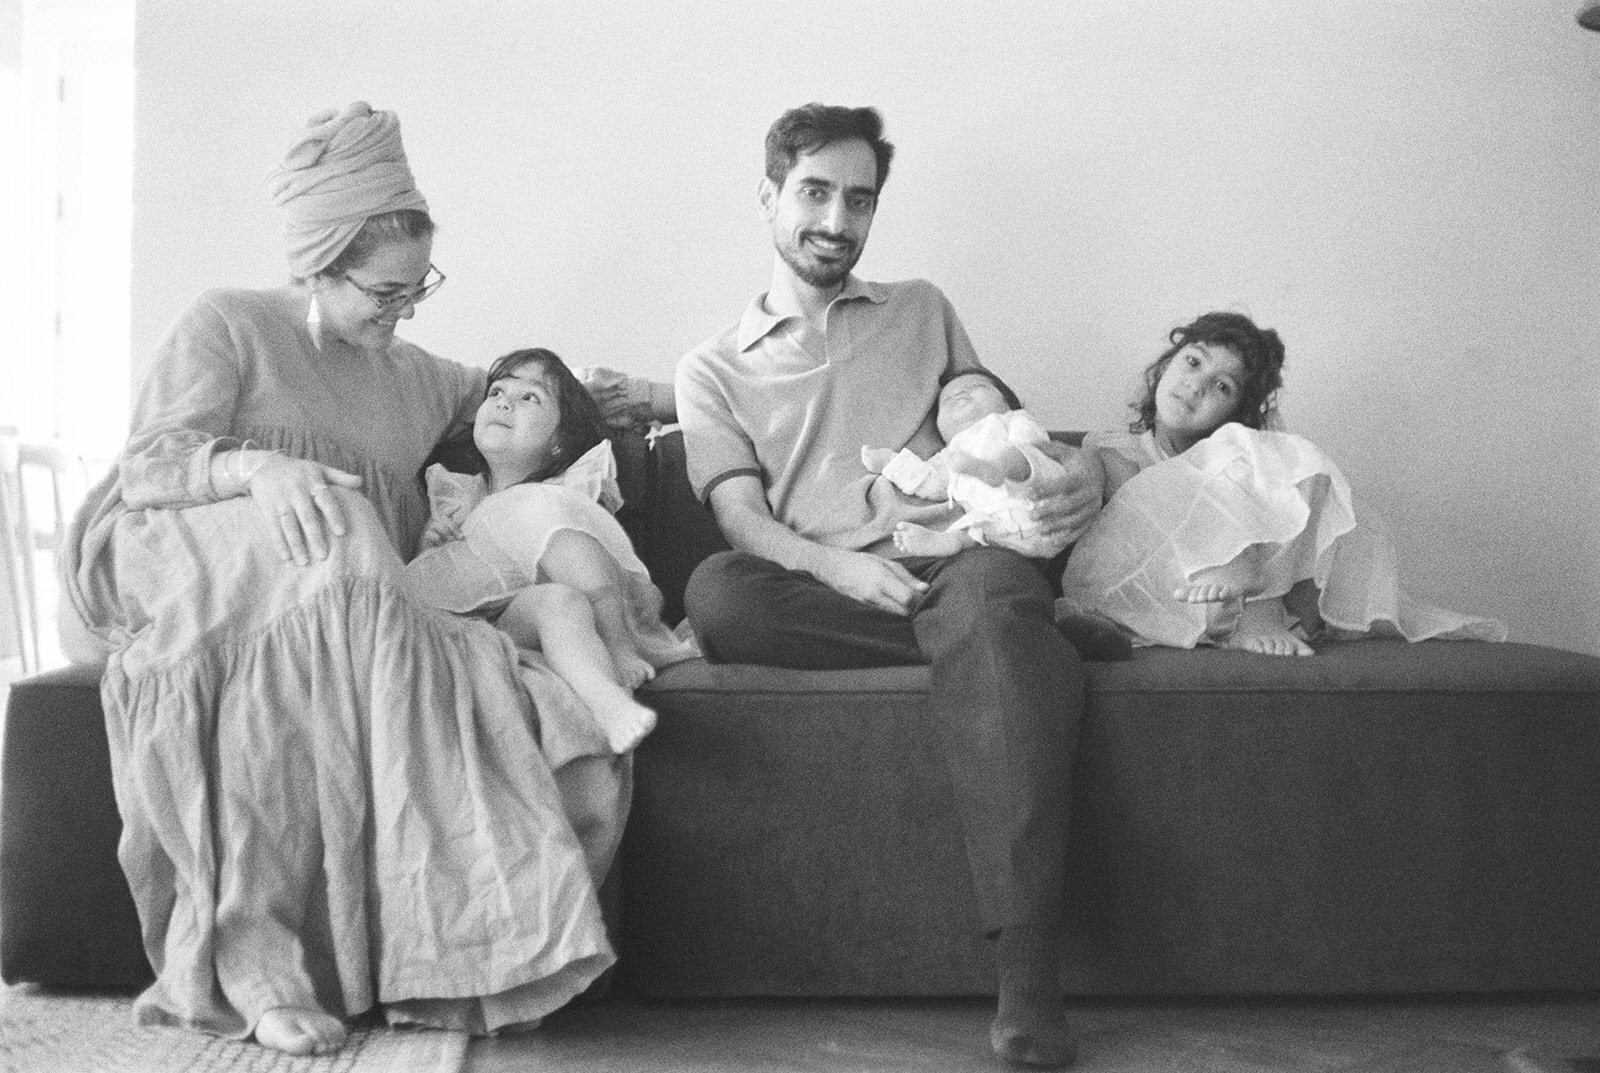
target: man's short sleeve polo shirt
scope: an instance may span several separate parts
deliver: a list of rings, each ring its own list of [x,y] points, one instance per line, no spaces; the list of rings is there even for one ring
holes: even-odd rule
[[[824,345],[802,346],[796,335],[797,319],[767,313],[764,294],[753,300],[739,321],[689,353],[679,364],[675,386],[691,484],[703,500],[723,479],[748,474],[761,480],[775,518],[809,539],[833,546],[859,549],[882,544],[901,520],[943,529],[960,514],[944,502],[932,503],[904,495],[864,468],[859,454],[863,445],[910,449],[924,457],[941,447],[933,421],[940,377],[947,369],[978,367],[979,361],[953,308],[939,289],[929,282],[867,283],[851,277],[827,310]]]

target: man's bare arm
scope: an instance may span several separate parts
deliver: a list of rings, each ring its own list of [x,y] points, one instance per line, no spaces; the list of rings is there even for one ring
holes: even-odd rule
[[[752,476],[735,476],[720,483],[711,491],[710,504],[722,531],[734,548],[769,560],[789,570],[809,573],[840,593],[895,614],[907,614],[926,586],[898,563],[870,553],[828,547],[801,536],[773,517],[758,479]]]

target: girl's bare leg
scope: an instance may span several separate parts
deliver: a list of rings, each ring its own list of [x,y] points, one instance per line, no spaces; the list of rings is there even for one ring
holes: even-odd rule
[[[597,631],[592,605],[584,594],[564,584],[542,583],[519,592],[496,623],[521,646],[541,649],[550,665],[590,710],[614,751],[619,754],[632,750],[655,726],[656,713],[635,700],[630,689],[619,682],[612,654]]]
[[[640,653],[624,599],[621,569],[600,543],[586,533],[564,528],[552,536],[539,563],[541,574],[556,582],[570,586],[585,595],[592,605],[595,627],[611,655],[620,684],[627,689],[634,689],[653,678],[656,670]]]
[[[263,1014],[256,1024],[254,1035],[257,1042],[263,1046],[296,1055],[320,1054],[330,1052],[342,1046],[348,1034],[343,1022],[319,1010],[294,1007],[276,1007]]]

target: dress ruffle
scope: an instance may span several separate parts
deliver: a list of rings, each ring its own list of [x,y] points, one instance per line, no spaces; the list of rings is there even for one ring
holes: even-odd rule
[[[1179,456],[1146,467],[1122,485],[1072,552],[1062,580],[1061,611],[1103,613],[1132,633],[1137,643],[1189,648],[1206,641],[1208,605],[1177,601],[1174,591],[1232,563],[1250,548],[1257,563],[1258,598],[1282,597],[1298,580],[1312,579],[1321,591],[1319,610],[1328,629],[1341,636],[1394,635],[1414,641],[1430,638],[1505,640],[1505,627],[1492,620],[1455,613],[1413,599],[1399,587],[1396,555],[1381,520],[1356,500],[1337,465],[1303,437],[1228,424]]]

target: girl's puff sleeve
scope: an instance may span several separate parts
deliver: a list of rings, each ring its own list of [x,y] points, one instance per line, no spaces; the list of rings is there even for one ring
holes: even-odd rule
[[[131,435],[119,461],[123,499],[131,508],[182,507],[224,499],[211,481],[211,460],[217,452],[242,446],[231,434],[242,383],[242,361],[234,335],[218,308],[204,295],[186,310],[162,337],[135,404]]]

